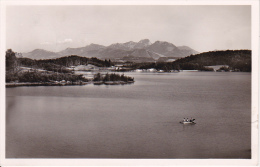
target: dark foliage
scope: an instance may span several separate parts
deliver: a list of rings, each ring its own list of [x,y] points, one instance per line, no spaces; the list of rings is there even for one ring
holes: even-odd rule
[[[6,71],[15,72],[16,72],[17,68],[17,59],[15,55],[15,52],[12,51],[12,49],[8,49],[6,52]]]
[[[39,68],[50,71],[66,73],[71,72],[67,70],[66,71],[65,67],[81,65],[85,65],[90,64],[95,65],[99,67],[108,67],[114,64],[109,60],[105,60],[105,61],[95,58],[89,58],[72,55],[72,56],[63,57],[55,59],[35,60],[27,58],[18,58],[18,62],[20,66],[24,66],[29,67]]]
[[[13,74],[8,74],[6,77],[6,82],[16,81],[19,82],[45,82],[58,81],[62,81],[62,80],[74,82],[80,81],[84,81],[87,82],[88,80],[81,75],[68,74],[62,73],[51,73],[51,74],[34,71],[35,72],[28,72]]]
[[[217,51],[207,52],[195,55],[193,55],[180,59],[176,60],[173,64],[179,64],[182,70],[183,69],[191,69],[189,68],[199,69],[204,66],[221,65],[228,65],[230,68],[230,70],[247,72],[251,72],[251,50],[228,50],[224,51]]]
[[[108,67],[112,65],[111,61],[109,60],[107,61],[106,59],[105,61],[95,58],[96,57],[90,58],[77,56],[75,55],[70,55],[72,56],[63,57],[55,59],[37,60],[40,64],[50,63],[67,67],[71,66],[84,65],[91,64],[95,65],[99,67]]]
[[[123,81],[125,82],[134,81],[134,78],[126,76],[123,74],[121,75],[113,73],[112,74],[108,74],[108,73],[103,76],[99,73],[97,73],[94,77],[93,81],[104,81],[102,82],[111,81]]]
[[[173,70],[196,70],[207,71],[211,71],[214,69],[205,67],[205,66],[222,65],[227,65],[229,66],[229,70],[247,72],[251,72],[251,51],[249,50],[227,50],[225,51],[217,51],[207,52],[195,55],[191,55],[187,57],[179,59],[175,61],[170,63],[166,62],[154,63],[141,63],[133,64],[130,66],[134,69],[140,68],[141,69],[145,69],[154,68],[158,70],[162,70],[166,71]]]
[[[6,82],[16,81],[19,82],[39,82],[60,81],[62,80],[75,82],[78,81],[89,81],[82,76],[84,75],[75,75],[70,73],[72,72],[64,68],[73,65],[86,64],[91,63],[95,64],[99,66],[106,66],[111,64],[110,60],[108,61],[103,61],[96,58],[87,58],[76,56],[72,56],[64,57],[56,59],[42,60],[35,60],[27,58],[16,58],[15,53],[10,49],[9,48],[6,52]],[[34,68],[36,69],[39,68],[49,71],[53,71],[51,73],[41,72],[37,71],[37,70],[25,72],[20,72],[18,66],[22,66]]]

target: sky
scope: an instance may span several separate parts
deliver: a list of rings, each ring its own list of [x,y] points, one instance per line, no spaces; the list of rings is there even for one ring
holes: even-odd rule
[[[46,6],[39,6],[7,6],[6,13],[6,49],[10,48],[17,52],[28,52],[37,49],[43,49],[56,52],[68,48],[83,47],[92,43],[108,46],[113,43],[122,43],[130,41],[138,42],[143,39],[149,39],[152,43],[158,40],[170,42],[177,46],[181,46],[186,45],[200,52],[231,49],[251,49],[251,10],[250,6],[242,5],[222,5],[218,6],[214,5],[209,6],[205,5],[185,5],[143,6],[139,5],[133,6],[126,5],[122,6]]]

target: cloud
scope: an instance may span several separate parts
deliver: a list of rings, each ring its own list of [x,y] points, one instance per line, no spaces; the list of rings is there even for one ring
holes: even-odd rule
[[[60,44],[71,43],[73,42],[73,40],[69,38],[67,38],[63,40],[58,40],[56,43]],[[51,45],[55,43],[51,42],[48,42],[46,41],[39,44],[44,45]]]
[[[43,42],[39,44],[43,45],[50,45],[52,43],[48,42]]]
[[[59,40],[57,42],[58,44],[69,43],[70,43],[74,40],[67,38],[69,39]]]

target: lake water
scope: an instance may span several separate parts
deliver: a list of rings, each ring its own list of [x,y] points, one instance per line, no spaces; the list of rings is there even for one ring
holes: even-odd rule
[[[129,85],[104,85],[62,86],[18,87],[6,89],[6,158],[251,158],[251,73],[229,73],[199,72],[181,72],[179,73],[126,73],[124,74],[135,78],[136,83]],[[196,125],[183,125],[179,123],[184,117],[192,117],[196,119]]]

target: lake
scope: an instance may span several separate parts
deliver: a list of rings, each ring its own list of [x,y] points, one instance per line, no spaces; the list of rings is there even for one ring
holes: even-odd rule
[[[6,89],[6,158],[13,158],[251,158],[251,73],[211,72],[150,73],[149,73],[126,72],[125,75],[134,77],[136,82],[129,85],[104,85],[62,86],[18,87]],[[196,125],[185,125],[178,123],[189,116],[195,118]]]

